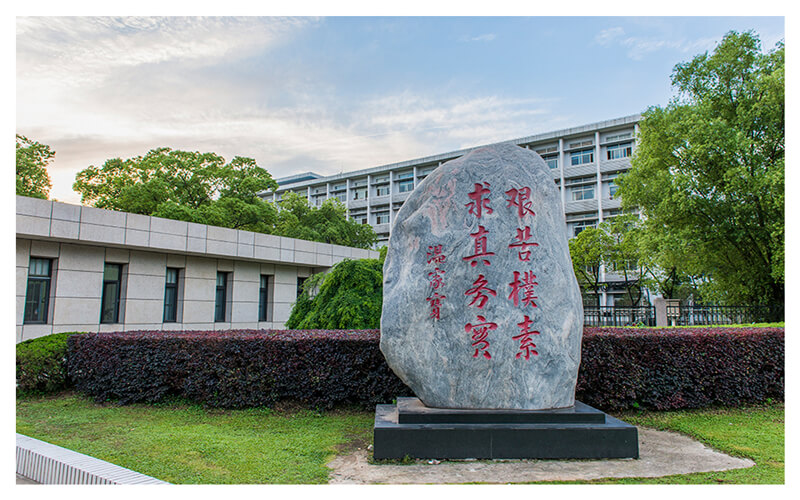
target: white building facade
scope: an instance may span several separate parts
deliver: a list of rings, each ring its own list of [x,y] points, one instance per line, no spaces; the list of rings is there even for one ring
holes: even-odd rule
[[[377,258],[378,252],[244,231],[16,196],[16,342],[55,333],[74,331],[176,330],[210,330],[284,328],[303,280],[314,273],[323,272],[342,259]]]
[[[606,219],[620,214],[620,200],[614,197],[617,187],[613,179],[631,167],[630,159],[636,148],[639,114],[615,119],[506,141],[537,152],[544,159],[561,194],[562,209],[572,238],[586,227],[595,227]],[[261,194],[267,201],[278,202],[286,192],[291,191],[306,197],[311,205],[319,206],[326,198],[337,198],[345,204],[349,218],[372,226],[379,237],[378,247],[386,245],[398,211],[411,192],[429,174],[441,164],[464,155],[477,147],[325,177],[309,172],[278,179],[279,187],[275,192]],[[602,279],[607,285],[600,302],[604,305],[612,305],[622,294],[619,275],[602,270]]]

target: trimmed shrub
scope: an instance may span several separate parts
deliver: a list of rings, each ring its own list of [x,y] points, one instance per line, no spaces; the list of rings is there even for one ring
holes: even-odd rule
[[[293,400],[315,408],[330,408],[338,404],[356,404],[367,408],[413,394],[388,367],[379,349],[379,330],[278,330],[270,331],[241,330],[222,332],[137,332],[90,334],[72,337],[68,341],[69,375],[77,388],[101,401],[112,399],[122,403],[159,401],[172,393],[215,407],[238,408],[275,404],[279,400]],[[769,399],[784,399],[784,333],[782,328],[731,328],[657,329],[587,328],[584,332],[582,358],[576,393],[580,401],[607,411],[639,407],[659,410],[756,403]]]
[[[312,407],[327,409],[339,404],[370,406],[412,393],[389,369],[379,351],[379,330],[260,330],[239,330],[222,332],[199,331],[193,332],[135,332],[91,334],[69,340],[69,372],[77,389],[91,395],[98,401],[113,399],[123,403],[159,401],[169,394],[180,395],[213,407],[238,408],[271,405],[280,400],[295,400]]]
[[[16,345],[16,382],[18,395],[55,393],[66,389],[70,386],[67,374],[66,358],[67,354],[67,338],[71,335],[79,334],[83,332],[65,332],[27,340]]]
[[[585,328],[582,347],[582,357],[576,392],[577,398],[586,404],[607,410],[617,410],[639,407],[659,410],[707,407],[717,405],[729,406],[762,402],[770,398],[780,400],[784,399],[785,355],[784,332],[782,328],[699,328],[653,329]]]

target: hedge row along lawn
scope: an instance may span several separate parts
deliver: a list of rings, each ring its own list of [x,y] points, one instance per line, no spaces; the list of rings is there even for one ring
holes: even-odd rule
[[[17,399],[17,432],[105,460],[172,483],[191,484],[326,484],[329,471],[325,464],[336,454],[344,454],[371,443],[374,412],[361,410],[336,410],[320,413],[304,409],[270,409],[262,408],[231,410],[205,409],[199,405],[173,401],[151,405],[135,404],[124,406],[94,403],[88,398],[70,392],[50,397],[26,397]],[[594,483],[734,484],[780,484],[784,482],[784,404],[772,404],[735,409],[711,409],[662,412],[642,411],[614,414],[630,423],[685,433],[724,453],[753,459],[757,465],[750,468],[724,472],[689,474],[659,478],[598,480]]]
[[[367,410],[398,397],[413,394],[389,368],[379,348],[379,330],[236,330],[179,332],[139,331],[77,335],[67,339],[68,375],[75,389],[100,401],[114,400],[123,403],[153,403],[175,395],[210,407],[237,408],[268,406],[283,400],[298,401],[311,408],[329,409],[342,404],[358,405]],[[578,399],[605,412],[632,409],[670,410],[722,406],[732,407],[784,399],[784,328],[720,328],[698,327],[686,329],[585,328],[576,391]]]

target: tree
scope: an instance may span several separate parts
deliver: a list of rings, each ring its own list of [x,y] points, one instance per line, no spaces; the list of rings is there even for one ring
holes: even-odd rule
[[[52,185],[50,177],[46,168],[56,153],[49,146],[29,139],[16,133],[16,195],[47,199]]]
[[[346,207],[337,199],[328,199],[318,207],[313,207],[308,204],[307,198],[292,192],[286,192],[279,203],[280,208],[275,225],[274,233],[285,237],[289,237],[360,248],[371,248],[377,241],[377,237],[371,225],[363,224],[346,218]]]
[[[729,32],[711,54],[705,53],[674,67],[672,82],[678,93],[665,108],[653,107],[646,111],[640,125],[639,143],[630,170],[617,180],[624,208],[638,206],[644,216],[643,230],[662,262],[671,261],[679,273],[705,276],[705,281],[700,285],[706,297],[728,304],[738,303],[778,305],[784,302],[784,53],[783,42],[766,54],[761,52],[756,34]]]
[[[569,248],[575,274],[582,289],[591,291],[596,299],[596,305],[600,307],[600,291],[601,265],[609,260],[614,242],[610,235],[603,228],[585,227],[576,237],[569,240]]]
[[[382,273],[383,261],[379,259],[367,259],[351,260],[347,259],[337,263],[327,274],[317,274],[305,281],[302,291],[285,326],[292,329],[379,329],[382,310],[382,289],[383,277]],[[317,292],[315,296],[311,296],[312,290]]]
[[[643,293],[642,280],[646,271],[645,263],[640,250],[640,220],[635,213],[627,213],[605,220],[599,227],[608,233],[611,238],[611,247],[608,251],[606,264],[610,270],[620,275],[623,279],[627,302],[630,306],[638,306],[642,298]]]
[[[277,188],[277,184],[268,172],[256,164],[255,160],[238,156],[228,163],[220,156],[214,153],[185,152],[166,148],[156,148],[144,155],[124,160],[117,158],[107,160],[101,168],[91,166],[78,173],[73,189],[81,194],[81,201],[102,208],[259,232],[270,232],[276,219],[276,208],[258,197],[258,192]]]

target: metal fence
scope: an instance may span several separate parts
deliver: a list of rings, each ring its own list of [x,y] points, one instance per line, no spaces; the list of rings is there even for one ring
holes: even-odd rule
[[[778,308],[766,306],[730,306],[708,305],[681,305],[667,305],[667,319],[670,324],[678,326],[697,325],[716,325],[757,323],[777,321],[783,321],[783,311]]]
[[[594,306],[584,305],[584,326],[655,326],[655,308],[652,306],[639,306],[633,307],[627,306]]]

